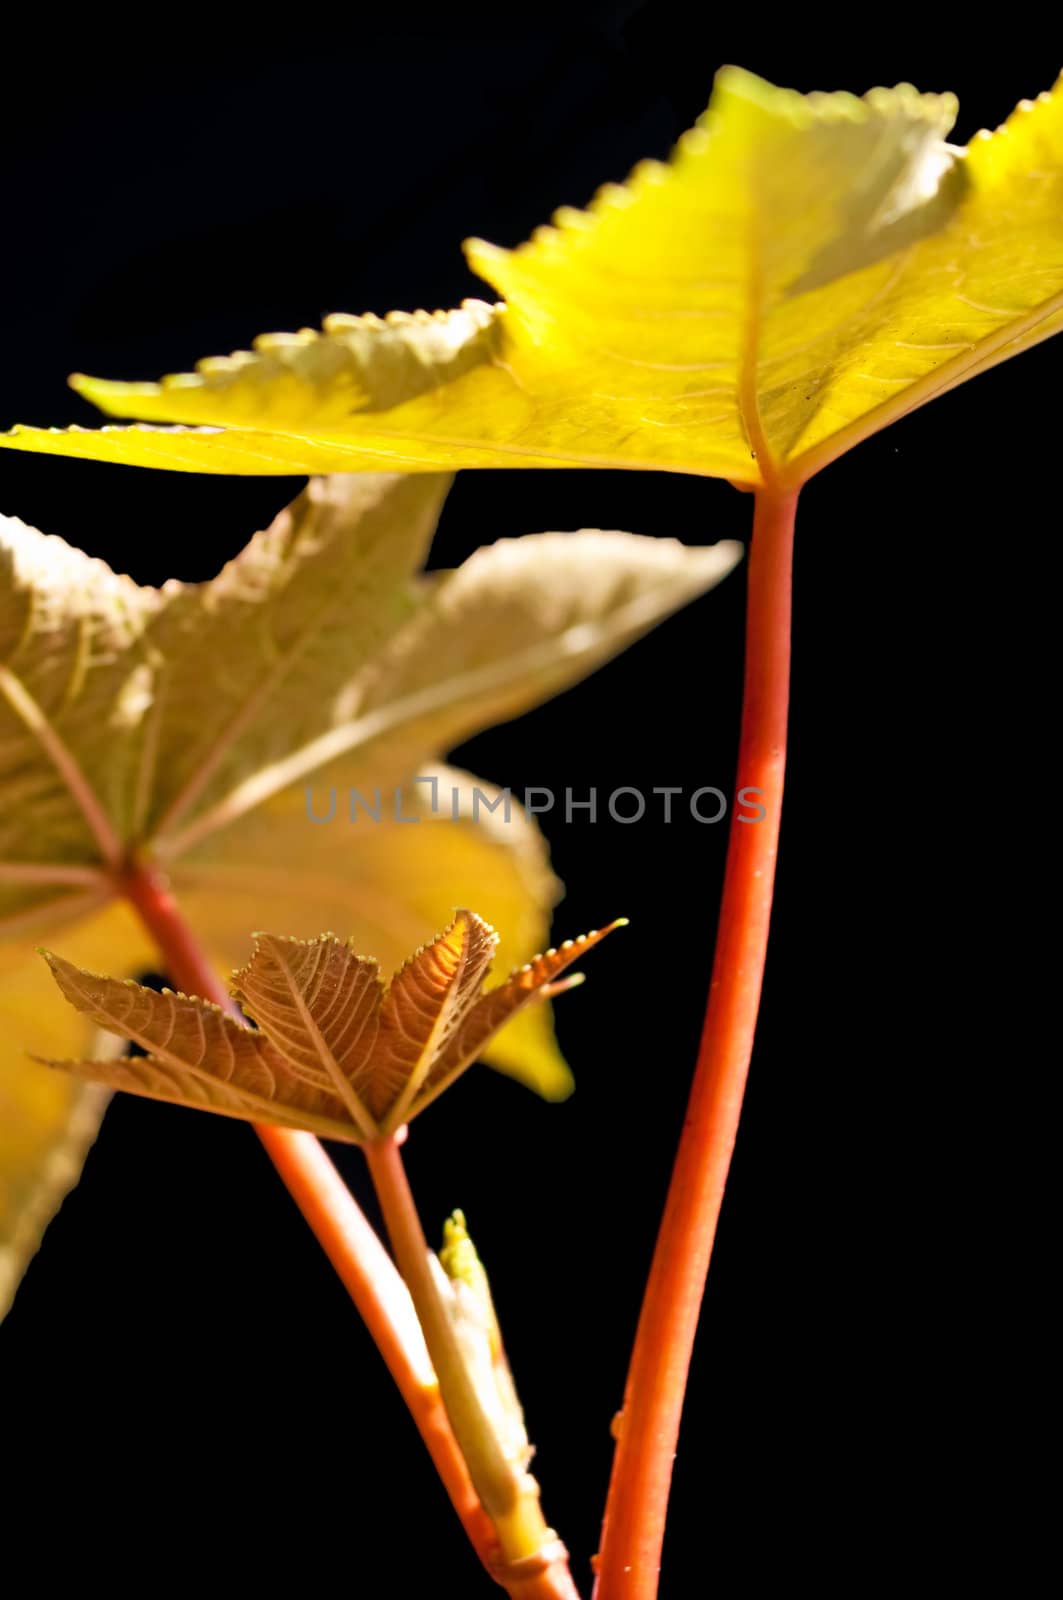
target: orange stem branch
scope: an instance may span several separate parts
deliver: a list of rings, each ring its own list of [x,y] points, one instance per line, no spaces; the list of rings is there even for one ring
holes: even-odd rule
[[[743,820],[749,805],[734,808],[709,999],[693,1087],[641,1313],[624,1399],[603,1530],[594,1600],[656,1600],[671,1479],[687,1377],[708,1268],[738,1126],[756,1025],[768,939],[783,789],[789,686],[792,548],[797,492],[758,491],[749,566],[745,682],[736,792],[753,789],[765,813],[762,821]]]
[[[345,1285],[396,1382],[471,1543],[493,1576],[498,1536],[475,1491],[445,1411],[434,1372],[410,1296],[389,1255],[315,1136],[302,1132],[261,1125],[257,1131],[278,1172]],[[138,863],[120,875],[120,886],[160,948],[171,979],[183,989],[236,1013],[237,1008],[221,983],[167,887],[165,879],[155,868]],[[536,1591],[514,1590],[524,1600],[540,1600]]]

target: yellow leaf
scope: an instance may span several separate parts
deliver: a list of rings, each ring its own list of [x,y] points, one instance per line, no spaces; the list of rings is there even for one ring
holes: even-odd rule
[[[694,550],[674,540],[595,530],[527,536],[486,545],[442,581],[377,660],[378,673],[359,708],[359,720],[379,729],[378,740],[422,751],[457,745],[479,728],[510,719],[585,674],[672,611],[724,577],[741,558],[741,545],[731,540]]]
[[[355,1142],[395,1131],[437,1097],[473,1061],[488,1038],[513,1012],[542,996],[559,974],[612,930],[596,932],[537,958],[495,991],[484,993],[484,982],[499,941],[493,929],[476,914],[462,910],[445,932],[414,952],[385,988],[377,976],[377,962],[359,956],[329,933],[308,941],[257,934],[252,961],[233,977],[232,992],[256,1027],[246,1027],[206,1000],[92,974],[49,952],[42,952],[65,999],[92,1022],[142,1048],[143,1057],[102,1060],[55,1060],[47,1064],[107,1087],[256,1122],[273,1123]]]
[[[400,1127],[412,1111],[432,1073],[449,1055],[451,1045],[478,1000],[499,940],[492,926],[468,912],[460,912],[451,927],[415,952],[393,978],[382,1005],[376,1047],[379,1059],[373,1075],[373,1096],[378,1117]]]
[[[117,859],[128,818],[129,775],[137,759],[143,678],[148,660],[143,637],[162,598],[58,539],[47,537],[16,519],[0,517],[0,725],[4,735],[0,759],[5,801],[0,820],[0,859],[62,863],[66,867],[97,864],[102,856]],[[0,878],[0,913],[56,896],[69,884],[31,886]]]
[[[164,604],[146,632],[155,672],[150,716],[151,760],[141,772],[138,831],[156,841],[224,799],[250,775],[263,772],[348,721],[360,675],[374,675],[376,658],[423,602],[414,578],[425,558],[450,480],[446,477],[402,478],[365,475],[317,479],[206,586],[166,585]]]
[[[111,415],[197,426],[57,431],[19,428],[3,442],[23,448],[189,470],[251,473],[392,468],[406,472],[478,466],[620,466],[720,475],[742,483],[798,484],[850,446],[938,394],[1063,326],[1063,87],[1020,106],[1003,128],[959,150],[945,143],[956,110],[952,96],[920,96],[908,86],[853,95],[794,95],[735,69],[724,69],[707,113],[666,164],[644,163],[624,185],[604,188],[586,212],[565,209],[516,251],[470,241],[470,264],[506,299],[499,307],[470,302],[454,313],[327,320],[322,332],[268,337],[254,348],[154,384],[123,384],[78,377],[75,386]]]
[[[116,871],[134,852],[165,862],[190,921],[223,969],[243,959],[250,930],[273,923],[306,938],[332,925],[393,966],[470,900],[507,931],[501,959],[517,966],[545,942],[557,889],[538,830],[520,814],[491,813],[498,792],[430,764],[449,744],[574,682],[666,614],[717,582],[737,560],[738,546],[701,550],[624,535],[575,534],[563,560],[554,535],[492,546],[463,569],[425,581],[419,572],[448,480],[360,475],[317,480],[209,584],[141,588],[60,541],[0,517],[0,932],[0,1270],[7,1293],[75,1169],[100,1111],[101,1099],[31,1067],[23,1050],[75,1056],[86,1044],[68,1017],[57,1032],[29,946],[57,936],[78,964],[129,975],[160,960],[117,896]],[[485,1051],[493,1063],[555,1099],[567,1093],[571,1080],[553,1038],[548,1004],[522,1012]],[[308,814],[305,785],[337,786],[341,821],[323,829]],[[351,787],[370,795],[376,785],[387,797],[379,825],[347,823]],[[444,798],[433,808],[430,778]]]
[[[27,1261],[37,1249],[44,1230],[67,1191],[77,1182],[84,1156],[93,1140],[107,1097],[101,1088],[45,1072],[26,1060],[24,1050],[29,1044],[52,1057],[103,1049],[84,1020],[55,1003],[54,989],[46,969],[30,948],[7,946],[0,988],[0,1317],[6,1311]],[[150,943],[125,905],[117,904],[85,922],[64,925],[61,918],[50,925],[76,961],[105,959],[122,968],[150,966]]]

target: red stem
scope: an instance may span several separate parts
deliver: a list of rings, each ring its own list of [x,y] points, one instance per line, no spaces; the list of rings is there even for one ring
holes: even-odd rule
[[[284,1183],[348,1291],[402,1395],[452,1503],[479,1558],[494,1576],[498,1537],[477,1496],[441,1400],[439,1388],[418,1327],[409,1327],[410,1305],[405,1287],[381,1242],[316,1137],[308,1133],[261,1125],[256,1131]]]
[[[688,1371],[712,1248],[737,1131],[755,1031],[767,947],[784,778],[789,681],[792,548],[797,492],[758,491],[749,565],[745,683],[736,790],[761,790],[733,811],[710,993],[694,1082],[639,1323],[625,1394],[602,1537],[595,1600],[656,1600],[670,1485]],[[744,821],[754,800],[766,810],[760,822]]]
[[[407,1290],[386,1251],[316,1138],[307,1133],[265,1126],[256,1129],[280,1175],[349,1292],[399,1388],[469,1538],[484,1565],[495,1575],[498,1543],[494,1527],[480,1504],[444,1409],[435,1376]],[[120,886],[162,951],[171,979],[185,991],[213,1001],[232,1013],[237,1009],[214,971],[157,869],[137,864],[121,875]],[[510,1593],[523,1596],[525,1591],[514,1588]]]

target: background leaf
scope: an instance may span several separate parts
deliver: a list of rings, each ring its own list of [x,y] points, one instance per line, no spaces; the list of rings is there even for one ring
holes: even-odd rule
[[[146,788],[144,831],[154,837],[191,811],[205,809],[240,783],[347,718],[343,697],[355,676],[416,606],[413,575],[423,563],[449,483],[446,477],[406,479],[369,474],[317,479],[207,585],[174,587],[170,601],[148,630],[148,644],[159,663],[153,711],[156,760]]]
[[[677,606],[718,581],[739,558],[736,544],[700,550],[622,535],[556,535],[501,543],[466,570],[425,579],[419,574],[447,480],[361,475],[314,483],[210,583],[144,589],[55,539],[0,518],[0,772],[8,801],[0,828],[0,1019],[5,1020],[0,1063],[0,1240],[9,1287],[73,1173],[103,1102],[64,1079],[45,1079],[23,1060],[25,1047],[76,1058],[85,1048],[84,1030],[66,1016],[55,1030],[29,945],[47,937],[82,966],[127,975],[153,967],[158,956],[115,894],[107,863],[136,848],[165,861],[184,910],[223,970],[245,959],[250,930],[270,924],[307,938],[330,926],[393,966],[470,900],[506,931],[500,960],[518,966],[547,941],[549,914],[559,892],[540,836],[516,804],[492,815],[498,791],[432,765],[431,758],[466,733],[531,706],[587,672]],[[544,1004],[524,1013],[489,1046],[491,1062],[556,1099],[571,1083]],[[337,788],[340,820],[330,828],[310,820],[307,784]],[[349,790],[388,795],[379,824],[349,824]],[[445,786],[434,810],[430,784],[410,784],[418,774]],[[114,1066],[108,1081],[139,1072]]]
[[[44,964],[30,946],[2,945],[3,966],[0,981],[0,1318],[6,1312],[25,1266],[64,1195],[77,1181],[84,1157],[93,1140],[108,1096],[101,1087],[42,1071],[25,1057],[28,1045],[51,1057],[106,1053],[114,1041],[103,1042],[84,1019],[56,1001],[54,985]],[[113,958],[120,971],[150,966],[150,944],[127,906],[117,903],[79,925],[52,925],[77,963]]]
[[[257,770],[174,834],[164,828],[155,841],[158,851],[169,860],[279,790],[351,751],[366,750],[377,772],[406,778],[418,765],[483,728],[516,715],[571,685],[671,612],[717,583],[738,564],[743,548],[734,540],[700,548],[629,534],[585,530],[577,533],[533,535],[484,547],[454,572],[436,579],[422,591],[421,604],[331,704],[330,729],[273,764]]]
[[[586,529],[578,533],[532,535],[483,547],[453,573],[447,575],[380,656],[359,710],[362,719],[380,718],[385,749],[397,739],[417,753],[450,748],[482,728],[511,718],[576,682],[662,618],[726,576],[742,556],[742,547],[732,540],[694,550],[673,540]]]
[[[5,801],[0,820],[0,861],[98,865],[101,829],[117,839],[128,831],[132,770],[135,763],[149,670],[143,640],[148,622],[161,603],[159,594],[113,572],[103,563],[14,519],[0,516],[0,779]],[[63,885],[13,883],[0,876],[0,914],[60,897]],[[97,814],[96,829],[56,762],[56,754],[77,774]]]

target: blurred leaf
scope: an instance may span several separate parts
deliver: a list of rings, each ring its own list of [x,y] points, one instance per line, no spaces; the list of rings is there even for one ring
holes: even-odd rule
[[[480,466],[621,466],[720,475],[737,482],[798,484],[840,453],[909,410],[1063,327],[1063,87],[1021,106],[995,135],[978,135],[965,152],[945,143],[957,109],[952,96],[876,88],[861,100],[847,94],[800,96],[730,67],[719,74],[710,108],[667,164],[643,163],[624,186],[607,185],[584,213],[567,207],[516,251],[470,241],[469,262],[506,300],[493,307],[475,301],[449,313],[329,318],[321,332],[265,336],[252,351],[210,360],[158,384],[76,378],[75,386],[109,414],[193,428],[17,429],[2,442],[15,447],[195,471],[257,473],[391,468],[405,472]]]
[[[7,947],[2,952],[6,959],[0,979],[0,1317],[7,1308],[26,1264],[38,1247],[42,1233],[69,1189],[77,1182],[84,1157],[95,1136],[107,1096],[100,1087],[36,1069],[22,1054],[28,1043],[51,1057],[104,1051],[106,1047],[85,1020],[55,1002],[54,988],[46,968],[31,948]],[[102,951],[125,968],[148,967],[150,944],[126,906],[117,903],[86,922],[64,929],[64,944],[76,961],[89,961]]]
[[[76,1056],[87,1048],[83,1028],[45,1003],[30,942],[59,935],[74,960],[126,974],[157,964],[151,944],[118,897],[120,870],[135,853],[162,863],[213,960],[228,968],[242,958],[250,929],[273,923],[302,937],[337,926],[392,965],[472,898],[507,931],[503,959],[516,966],[544,943],[558,890],[538,830],[490,786],[432,764],[450,744],[573,683],[663,616],[721,579],[739,557],[735,544],[701,550],[627,535],[587,533],[509,541],[481,552],[457,572],[427,579],[420,572],[448,480],[362,474],[316,481],[210,583],[142,588],[54,538],[0,517],[0,778],[6,801],[0,834],[0,1290],[9,1293],[49,1214],[73,1179],[102,1105],[98,1096],[27,1066],[23,1047]],[[565,1095],[571,1080],[553,1039],[547,1005],[519,1016],[486,1050],[493,1062],[554,1099]],[[378,821],[349,822],[351,789],[370,795],[376,786],[388,795]],[[309,780],[337,790],[336,827],[315,825]]]

